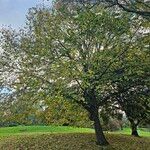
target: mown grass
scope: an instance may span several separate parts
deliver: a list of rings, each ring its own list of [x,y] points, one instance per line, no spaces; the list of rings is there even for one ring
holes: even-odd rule
[[[0,128],[0,137],[4,136],[27,135],[41,134],[45,133],[43,134],[56,133],[94,133],[94,130],[89,128],[82,128],[61,126],[18,126],[16,127],[8,127]],[[109,132],[109,133],[118,134],[123,134],[130,135],[131,133],[131,129],[129,128],[123,128],[125,129],[113,132]],[[138,129],[139,135],[142,136],[150,137],[150,132],[147,131],[143,129]]]
[[[9,136],[28,135],[41,134],[45,133],[43,134],[56,133],[90,133],[94,132],[94,130],[89,128],[80,128],[74,127],[58,126],[18,126],[16,127],[6,127],[0,128],[0,137]]]
[[[128,135],[111,134],[107,134],[106,136],[110,144],[111,145],[107,147],[103,147],[96,145],[95,141],[96,141],[94,133],[69,133],[63,134],[58,133],[60,134],[47,134],[31,135],[17,136],[13,136],[5,137],[0,140],[0,150],[150,150],[149,146],[150,140],[150,138],[145,137],[141,138],[132,137]]]

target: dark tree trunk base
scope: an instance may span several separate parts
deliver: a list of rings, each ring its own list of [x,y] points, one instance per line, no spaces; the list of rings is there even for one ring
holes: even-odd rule
[[[111,145],[107,142],[103,143],[100,143],[96,142],[96,145],[102,146],[106,146]]]
[[[137,131],[135,130],[134,132],[133,130],[131,135],[136,137],[140,137]]]
[[[101,146],[105,146],[109,145],[108,141],[106,139],[101,126],[98,114],[98,110],[96,114],[94,114],[94,118],[93,122],[94,120],[94,125],[96,137],[97,141],[96,144]]]
[[[133,122],[132,121],[131,127],[132,131],[131,135],[136,137],[140,137],[139,136],[137,129],[137,124],[136,124]]]

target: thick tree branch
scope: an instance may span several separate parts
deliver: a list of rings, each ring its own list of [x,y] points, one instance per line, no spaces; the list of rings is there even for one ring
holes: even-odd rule
[[[118,2],[120,1],[116,0],[116,5],[125,11],[138,14],[142,16],[146,16],[150,17],[150,11],[144,11],[140,10],[132,9],[129,8],[124,6],[124,5],[120,3]]]

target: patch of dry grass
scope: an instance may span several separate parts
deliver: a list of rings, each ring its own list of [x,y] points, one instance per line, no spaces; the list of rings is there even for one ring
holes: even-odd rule
[[[95,134],[91,133],[68,133],[64,134],[50,134],[21,136],[16,137],[16,136],[2,138],[0,141],[0,150],[103,150],[150,150],[149,146],[150,142],[150,138],[138,138],[125,135],[113,135],[107,134],[107,138],[111,145],[107,147],[101,147],[95,144]]]

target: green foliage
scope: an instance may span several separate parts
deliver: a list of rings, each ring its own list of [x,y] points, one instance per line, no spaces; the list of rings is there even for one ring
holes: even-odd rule
[[[43,100],[39,101],[33,103],[32,99],[31,98],[30,102],[26,101],[26,97],[23,98],[25,99],[19,99],[19,101],[14,102],[10,107],[5,110],[2,110],[1,115],[1,126],[6,126],[25,125],[53,125],[51,124],[58,125],[70,126],[87,127],[91,127],[92,123],[88,119],[88,114],[82,107],[77,105],[77,104],[59,97],[48,98]]]
[[[88,113],[81,107],[77,104],[72,102],[67,101],[69,100],[65,100],[62,98],[58,97],[56,98],[51,98],[46,100],[44,105],[46,106],[45,110],[42,112],[45,119],[45,123],[51,125],[51,124],[58,125],[69,126],[86,127],[91,127],[92,123],[88,119]]]
[[[28,16],[27,29],[26,31],[20,31],[17,36],[19,40],[15,42],[17,51],[19,55],[18,61],[19,71],[13,70],[18,76],[18,81],[17,90],[24,89],[28,96],[37,99],[35,92],[39,94],[39,90],[43,90],[43,93],[53,94],[57,94],[59,89],[63,95],[64,89],[66,92],[67,87],[70,89],[69,85],[74,83],[76,85],[74,91],[75,92],[77,91],[75,98],[79,101],[84,101],[88,103],[89,99],[85,97],[83,93],[89,91],[89,93],[93,87],[97,97],[99,88],[109,81],[112,77],[110,70],[114,68],[107,68],[112,59],[116,56],[118,52],[121,52],[130,47],[129,39],[132,37],[132,24],[134,23],[126,13],[118,15],[114,12],[110,12],[100,7],[94,10],[86,9],[86,8],[82,11],[74,11],[72,15],[68,16],[69,8],[62,13],[57,11],[53,13],[46,9],[31,9]],[[4,38],[14,33],[3,31]],[[105,73],[105,69],[108,69],[109,74],[103,78],[100,77]],[[3,46],[3,49],[8,46],[9,38]],[[14,43],[13,41],[11,46],[9,43],[10,48],[13,49]],[[17,57],[13,51],[8,54],[14,55]],[[98,104],[100,98],[96,100]],[[17,74],[20,70],[21,74]],[[16,40],[12,37],[14,41]]]
[[[55,0],[56,4],[60,5],[64,5],[68,7],[71,6],[69,7],[73,8],[77,6],[80,6],[81,8],[87,5],[91,5],[89,7],[93,8],[96,4],[96,6],[98,5],[102,5],[106,7],[106,8],[108,7],[112,9],[116,10],[116,9],[120,11],[125,11],[132,14],[133,15],[137,15],[144,18],[148,20],[150,19],[150,14],[149,10],[150,6],[149,1],[141,0],[136,1],[128,0],[129,1],[123,0],[122,1],[114,0],[110,1],[106,0],[99,0],[101,1],[97,0],[93,1],[92,0],[86,1],[80,1],[76,2],[75,0]]]

